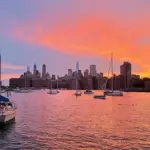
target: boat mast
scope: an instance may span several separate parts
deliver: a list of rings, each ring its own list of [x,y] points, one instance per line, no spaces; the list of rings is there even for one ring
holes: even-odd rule
[[[111,58],[111,62],[112,74],[112,93],[113,91],[113,83],[114,85],[113,78],[114,74],[113,73],[113,52]]]
[[[52,89],[52,78],[50,84],[51,82],[50,92]]]
[[[79,64],[77,61],[76,68],[76,93],[78,89],[78,81],[77,80],[78,76]]]
[[[25,89],[26,87],[26,72],[25,74]]]
[[[57,92],[58,90],[58,75],[57,77]]]

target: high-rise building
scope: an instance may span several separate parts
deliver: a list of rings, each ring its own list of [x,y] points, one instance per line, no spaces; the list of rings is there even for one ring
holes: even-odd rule
[[[103,73],[101,71],[100,76],[101,77],[103,77]]]
[[[33,69],[33,75],[36,76],[37,68],[36,64],[34,64]]]
[[[82,71],[80,70],[78,70],[78,74],[79,76],[83,76],[82,73]]]
[[[46,79],[50,79],[50,74],[48,73],[46,73]]]
[[[46,79],[46,66],[47,65],[43,64],[42,69],[42,79]]]
[[[36,70],[36,76],[35,74],[36,78],[41,78],[41,74],[40,74],[39,70]]]
[[[129,62],[124,62],[123,65],[120,66],[120,75],[127,76],[131,76],[131,71],[132,67],[131,69],[131,63]]]
[[[68,69],[68,76],[71,77],[72,77],[72,73],[73,75],[72,70],[73,69]]]
[[[130,84],[129,86],[130,82],[131,74],[132,70],[131,63],[129,62],[124,62],[120,67],[120,75],[124,76],[124,86],[125,88],[129,88]]]
[[[87,78],[89,74],[89,70],[87,68],[84,72],[84,77],[86,77]]]
[[[90,65],[90,75],[92,76],[96,76],[97,74],[96,69],[96,65]]]
[[[25,74],[27,78],[32,78],[32,73],[30,72],[30,68],[31,67],[27,66],[27,72]]]
[[[56,76],[54,75],[52,75],[52,80],[56,80]]]

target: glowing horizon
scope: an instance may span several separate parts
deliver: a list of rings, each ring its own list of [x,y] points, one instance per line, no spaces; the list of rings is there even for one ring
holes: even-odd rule
[[[149,18],[150,12],[149,8],[150,4],[148,0],[143,1],[141,0],[128,0],[124,1],[116,0],[113,1],[109,0],[104,1],[100,0],[71,0],[73,1],[66,0],[62,1],[58,0],[54,1],[43,0],[42,2],[38,0],[30,2],[29,0],[23,1],[20,4],[19,0],[14,0],[14,3],[10,2],[9,8],[5,2],[2,3],[1,13],[6,15],[0,15],[0,18],[4,20],[0,26],[1,37],[12,41],[10,42],[15,43],[15,48],[17,48],[17,44],[23,45],[28,45],[29,49],[31,49],[31,53],[39,53],[38,48],[46,55],[47,54],[46,50],[53,51],[53,56],[60,55],[65,55],[62,60],[65,65],[67,61],[73,61],[66,57],[72,56],[76,58],[81,57],[85,60],[92,58],[94,63],[95,56],[101,59],[104,59],[104,62],[108,61],[111,52],[114,52],[114,60],[117,64],[126,61],[133,63],[133,74],[138,73],[142,77],[150,77],[150,61],[149,57],[150,53],[150,23]],[[107,72],[107,66],[103,62],[104,67],[103,72]],[[19,66],[22,66],[22,60],[19,58],[18,62]],[[46,56],[43,60],[44,61],[50,62]],[[30,63],[24,61],[24,66]],[[25,50],[19,49],[25,54]],[[35,58],[41,54],[36,54]],[[119,72],[118,68],[115,72]],[[36,3],[35,7],[32,6]],[[30,60],[31,63],[34,60]]]

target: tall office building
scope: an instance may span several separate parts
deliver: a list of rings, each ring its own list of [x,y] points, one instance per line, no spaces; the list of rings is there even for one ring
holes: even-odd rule
[[[46,66],[47,65],[43,64],[42,69],[42,79],[46,79]]]
[[[52,75],[52,80],[56,80],[56,76],[54,75]]]
[[[87,68],[84,72],[84,77],[86,77],[87,78],[89,74],[89,70]]]
[[[39,70],[36,70],[36,78],[41,78],[41,74],[40,74]]]
[[[124,88],[129,88],[130,86],[130,81],[132,69],[131,64],[130,62],[124,62],[120,67],[120,76],[121,74],[124,78]]]
[[[68,69],[68,76],[71,77],[72,77],[72,73],[73,75],[72,70],[73,69]]]
[[[103,77],[103,73],[101,71],[100,76],[101,77]]]
[[[50,79],[50,74],[48,73],[46,73],[46,79]]]
[[[92,76],[96,76],[97,74],[96,69],[96,65],[90,65],[90,75]]]
[[[132,67],[131,69],[131,63],[129,62],[124,62],[120,67],[120,75],[127,76],[131,76],[131,71]]]
[[[36,76],[37,67],[36,64],[34,64],[33,69],[33,75]]]

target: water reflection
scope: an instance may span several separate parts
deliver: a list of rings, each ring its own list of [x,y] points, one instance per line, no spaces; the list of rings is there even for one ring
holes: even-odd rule
[[[10,122],[6,124],[1,124],[0,127],[0,140],[3,139],[3,140],[9,136],[15,127],[15,119]],[[0,143],[1,143],[1,142],[0,141]]]
[[[124,148],[129,149],[133,148],[150,147],[150,141],[149,137],[150,133],[150,121],[149,117],[150,111],[150,94],[143,100],[144,94],[142,93],[128,93],[123,97],[108,97],[105,101],[97,100],[93,99],[93,95],[83,95],[77,98],[73,95],[74,91],[62,91],[57,95],[48,95],[46,91],[37,91],[25,95],[21,94],[12,93],[12,100],[16,102],[18,107],[16,118],[16,123],[9,125],[11,126],[0,131],[0,144],[3,144],[4,149],[15,147],[13,148],[26,149],[69,149],[91,149],[95,150],[102,149],[120,149]]]

